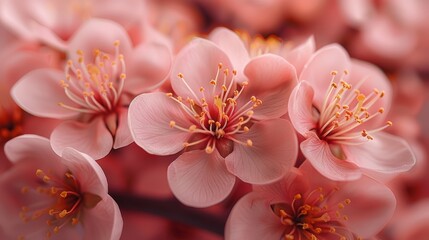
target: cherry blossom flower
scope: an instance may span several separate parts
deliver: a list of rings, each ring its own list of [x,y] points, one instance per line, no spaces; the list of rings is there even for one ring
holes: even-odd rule
[[[384,116],[391,106],[391,86],[382,72],[372,65],[356,60],[350,60],[346,52],[340,47],[336,45],[329,45],[315,53],[305,66],[299,78],[300,82],[294,90],[289,101],[289,115],[296,130],[307,139],[300,144],[303,154],[320,173],[333,180],[350,180],[359,178],[363,172],[370,174],[390,174],[407,171],[415,164],[415,158],[408,144],[403,139],[381,131],[392,125],[392,121],[386,121]]]
[[[0,224],[8,237],[18,239],[119,239],[122,228],[122,218],[117,205],[107,192],[107,181],[100,167],[87,155],[70,148],[65,149],[61,157],[55,154],[51,147],[48,139],[34,135],[23,135],[9,141],[5,147],[5,152],[14,166],[0,178],[0,184],[2,191],[0,208],[2,213]]]
[[[172,73],[171,81],[173,92],[167,94],[159,92],[139,95],[130,104],[129,121],[133,138],[137,144],[151,154],[169,155],[181,152],[180,156],[168,167],[168,180],[174,195],[185,204],[197,207],[205,207],[222,201],[232,190],[236,176],[248,183],[267,183],[280,179],[295,162],[297,154],[297,140],[289,121],[279,118],[288,111],[281,101],[295,84],[295,70],[284,58],[270,54],[264,55],[251,59],[243,69],[247,81],[241,81],[229,56],[216,45],[204,39],[195,39],[182,49],[176,58]]]
[[[392,192],[385,185],[365,176],[356,181],[342,182],[335,182],[320,175],[307,161],[298,169],[294,169],[282,180],[273,184],[264,186],[255,186],[254,192],[249,193],[239,200],[232,210],[226,224],[225,239],[327,239],[362,239],[372,237],[380,231],[393,215],[396,201]]]
[[[78,30],[69,43],[69,52],[70,58],[67,62],[64,71],[53,69],[39,69],[31,72],[21,78],[12,89],[12,95],[19,106],[28,112],[36,116],[66,120],[51,133],[51,143],[55,152],[60,154],[65,147],[71,147],[88,154],[96,160],[107,155],[112,148],[119,148],[130,144],[132,140],[129,130],[127,118],[128,106],[133,97],[143,92],[147,92],[157,88],[169,74],[171,57],[168,47],[161,44],[152,43],[143,43],[133,48],[126,31],[119,25],[108,20],[94,19],[87,22]]]

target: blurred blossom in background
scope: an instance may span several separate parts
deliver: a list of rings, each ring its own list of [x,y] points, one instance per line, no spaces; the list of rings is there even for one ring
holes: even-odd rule
[[[427,240],[429,231],[429,0],[421,0],[55,0],[0,0],[0,181],[1,191],[0,239],[93,239],[98,240],[219,239],[330,239]]]

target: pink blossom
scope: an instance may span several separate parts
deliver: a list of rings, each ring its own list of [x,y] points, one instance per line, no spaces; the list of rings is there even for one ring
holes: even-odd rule
[[[296,137],[289,121],[280,118],[287,110],[281,101],[287,101],[285,95],[295,83],[295,70],[284,58],[270,54],[264,55],[251,59],[243,68],[245,81],[239,77],[232,60],[235,56],[228,55],[212,42],[202,39],[195,39],[179,52],[172,70],[171,82],[174,93],[155,93],[143,94],[135,98],[130,105],[129,118],[132,135],[137,144],[151,154],[166,155],[182,153],[168,168],[168,178],[171,189],[177,198],[185,204],[198,207],[203,207],[215,204],[223,200],[232,190],[236,176],[248,183],[267,183],[280,179],[289,168],[293,166],[297,153]]]
[[[67,0],[41,0],[37,1],[21,0],[4,0],[0,2],[0,20],[8,27],[19,36],[24,39],[38,41],[61,50],[66,50],[68,41],[81,26],[85,22],[94,17],[109,19],[121,24],[124,28],[130,31],[141,21],[142,7],[142,2],[138,0],[128,0],[124,1],[108,0],[71,1]]]
[[[381,131],[392,125],[392,121],[386,121],[385,116],[391,105],[392,91],[388,81],[382,72],[371,64],[355,60],[351,60],[343,48],[337,45],[329,45],[316,52],[304,67],[300,77],[300,82],[294,90],[289,101],[289,115],[296,130],[306,138],[300,145],[303,154],[320,173],[333,180],[350,180],[359,178],[363,172],[370,174],[390,174],[407,171],[415,164],[415,158],[408,144],[403,139]]]
[[[393,214],[396,202],[393,193],[384,185],[368,177],[364,176],[358,180],[347,182],[336,182],[323,177],[309,163],[305,163],[298,169],[294,169],[282,181],[266,186],[255,186],[255,190],[239,200],[232,210],[226,224],[225,239],[324,239],[328,240],[339,239],[360,239],[372,237],[380,231],[389,220]]]
[[[0,178],[0,184],[2,191],[0,207],[2,214],[0,223],[9,239],[90,239],[119,239],[122,228],[122,218],[117,205],[107,192],[107,181],[101,169],[90,157],[71,148],[65,149],[61,157],[52,150],[48,139],[34,135],[24,135],[8,141],[4,151],[14,166]]]
[[[60,154],[64,148],[71,147],[88,154],[96,159],[106,156],[112,148],[116,149],[127,145],[132,142],[127,119],[128,105],[135,95],[155,89],[161,84],[169,72],[171,58],[169,50],[166,46],[152,42],[139,44],[134,49],[125,30],[119,25],[108,20],[92,19],[84,24],[69,41],[69,51],[70,59],[66,62],[65,71],[54,69],[39,69],[31,72],[20,79],[12,90],[12,95],[19,106],[29,113],[38,116],[66,120],[51,133],[51,143],[54,151]]]

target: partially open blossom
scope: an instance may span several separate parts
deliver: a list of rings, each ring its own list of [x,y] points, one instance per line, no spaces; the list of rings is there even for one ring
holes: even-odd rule
[[[385,116],[391,105],[391,86],[382,72],[373,65],[356,60],[351,60],[343,48],[336,45],[329,45],[316,52],[304,67],[299,79],[299,83],[291,95],[289,102],[289,115],[296,130],[307,139],[300,144],[303,154],[320,173],[333,180],[350,180],[359,178],[363,172],[370,174],[390,174],[407,171],[415,164],[415,158],[408,144],[402,139],[382,131],[393,124],[391,121],[386,120]]]
[[[100,167],[88,156],[70,148],[64,150],[62,156],[58,156],[52,149],[48,139],[33,135],[23,135],[9,141],[5,147],[5,152],[9,160],[13,163],[13,167],[2,175],[0,179],[0,184],[2,191],[0,198],[0,209],[2,213],[0,220],[0,225],[9,239],[119,239],[122,228],[122,218],[118,207],[112,198],[107,194],[107,181]]]
[[[72,147],[87,154],[96,159],[106,156],[112,148],[119,148],[130,144],[132,140],[129,130],[127,118],[128,106],[133,97],[140,93],[150,91],[160,86],[169,72],[171,59],[169,49],[161,44],[151,43],[143,43],[133,48],[126,31],[119,25],[108,20],[94,19],[85,23],[76,33],[69,42],[69,59],[66,64],[64,71],[53,69],[40,69],[33,71],[22,77],[12,90],[13,99],[26,111],[37,116],[66,120],[52,132],[51,141],[54,151],[60,154],[65,147]]]
[[[210,206],[221,201],[231,192],[236,176],[248,183],[267,183],[280,179],[290,167],[294,164],[297,152],[296,136],[290,123],[280,117],[286,113],[287,108],[280,101],[285,98],[284,94],[290,91],[290,87],[295,85],[295,72],[293,67],[281,57],[269,54],[251,59],[244,67],[245,82],[239,77],[230,59],[237,56],[229,56],[216,45],[204,39],[196,39],[182,49],[176,58],[171,77],[172,93],[155,93],[143,94],[135,98],[130,106],[129,117],[131,131],[135,142],[149,153],[161,155],[168,155],[183,152],[169,167],[168,172],[169,184],[176,197],[185,204],[198,207]]]
[[[393,193],[384,185],[370,178],[365,176],[356,181],[344,182],[335,182],[322,176],[307,162],[298,169],[294,169],[282,180],[273,184],[264,186],[255,186],[255,190],[238,201],[231,212],[226,225],[225,234],[225,239],[271,239],[275,240],[282,239],[290,240],[303,239],[314,240],[318,239],[331,240],[338,239],[342,240],[357,239],[365,239],[375,236],[389,220],[393,214],[396,202]]]

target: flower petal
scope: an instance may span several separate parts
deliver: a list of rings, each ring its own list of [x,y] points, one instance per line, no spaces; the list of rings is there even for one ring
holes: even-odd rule
[[[93,59],[93,51],[97,49],[103,52],[115,55],[115,49],[114,45],[115,41],[119,41],[120,43],[119,47],[120,53],[127,57],[131,51],[132,46],[131,41],[127,33],[123,27],[117,23],[109,20],[92,18],[84,23],[74,34],[69,41],[68,49],[70,57],[73,61],[78,62],[79,54],[75,51],[82,50],[84,55],[83,55],[85,59]]]
[[[168,179],[170,187],[173,193],[183,204],[194,207],[207,207],[218,203],[225,199],[229,194],[231,192],[235,182],[235,177],[226,169],[224,160],[216,150],[212,154],[208,154],[203,150],[195,150],[197,151],[186,152],[179,156],[176,160],[172,162],[168,168]]]
[[[300,81],[294,89],[291,94],[288,104],[288,111],[290,119],[294,127],[301,135],[305,135],[309,131],[317,127],[317,121],[316,117],[313,112],[315,111],[313,105],[314,89],[305,81]]]
[[[64,119],[77,116],[79,113],[59,106],[58,103],[62,102],[67,105],[73,106],[75,105],[66,95],[60,84],[60,80],[64,78],[64,74],[62,71],[50,69],[39,69],[32,71],[22,77],[13,87],[11,91],[12,96],[18,105],[26,111],[36,116],[43,117]]]
[[[128,109],[126,108],[122,108],[118,111],[120,111],[118,122],[118,127],[115,134],[114,139],[114,143],[113,148],[116,149],[124,147],[132,143],[133,139],[131,133],[128,122]]]
[[[262,100],[262,104],[255,109],[253,117],[258,120],[274,118],[280,117],[286,113],[288,109],[286,107],[291,93],[297,82],[297,78],[295,68],[285,60],[282,57],[271,54],[264,54],[264,55],[257,57],[251,59],[244,69],[244,74],[247,76],[249,83],[239,100],[247,102],[252,96],[256,96],[257,98]]]
[[[249,55],[247,50],[242,40],[238,36],[237,34],[230,30],[226,28],[222,27],[218,27],[211,32],[208,38],[213,42],[228,55],[235,69],[239,71],[239,72],[243,70],[246,64],[249,60]]]
[[[309,82],[315,90],[315,94],[314,101],[315,105],[320,109],[322,105],[326,90],[328,89],[332,77],[331,72],[334,71],[338,71],[339,74],[342,74],[344,70],[350,71],[351,65],[350,61],[349,56],[342,46],[336,44],[332,44],[324,47],[320,49],[315,53],[313,55],[305,65],[299,77],[300,81],[304,80]],[[345,79],[347,76],[344,76]]]
[[[158,92],[156,93],[148,93],[137,96],[131,103],[129,109],[129,124],[132,136],[135,142],[142,148],[151,154],[164,155],[168,155],[176,153],[183,149],[183,143],[187,140],[191,133],[182,131],[170,126],[170,121],[174,121],[178,125],[187,128],[193,124],[191,122],[182,110],[179,104],[165,95],[165,93]]]
[[[129,60],[129,64],[127,67],[127,78],[125,82],[124,91],[130,92],[136,95],[152,90],[160,86],[168,76],[170,72],[172,61],[171,53],[168,47],[160,44],[152,43],[148,43],[146,44],[142,44],[133,49],[133,52]]]
[[[272,210],[270,204],[260,193],[252,192],[241,198],[234,206],[226,223],[225,232],[225,240],[246,239],[250,240],[269,239],[281,239],[284,234],[284,226],[280,223],[280,218],[275,215]]]
[[[255,123],[250,129],[248,133],[236,135],[233,138],[245,143],[250,139],[252,142],[252,146],[249,146],[236,143],[232,152],[226,158],[226,165],[229,171],[245,182],[253,184],[265,184],[273,182],[281,178],[294,166],[298,152],[298,146],[296,134],[290,122],[284,119],[274,119]]]
[[[332,180],[337,181],[344,181],[355,180],[361,177],[361,172],[357,166],[350,162],[343,160],[339,159],[333,155],[327,142],[319,139],[317,135],[313,132],[309,132],[306,140],[302,142],[300,146],[301,150],[305,156],[317,171],[326,177]]]
[[[298,46],[294,48],[289,52],[282,54],[288,62],[289,62],[294,66],[295,66],[298,77],[300,75],[304,66],[308,61],[312,55],[315,51],[316,47],[315,45],[315,41],[313,36],[310,36],[305,42]]]
[[[102,200],[93,208],[87,210],[83,224],[85,229],[84,240],[102,239],[111,240],[119,240],[120,238],[123,227],[123,220],[118,206],[114,200],[110,196],[106,194]]]
[[[358,180],[345,183],[339,185],[339,191],[335,193],[335,198],[329,199],[334,202],[335,206],[339,201],[343,201],[346,199],[350,199],[352,203],[341,210],[341,214],[347,215],[348,219],[344,223],[349,229],[360,237],[364,239],[371,237],[378,233],[392,217],[396,207],[396,198],[390,189],[383,184],[367,176],[363,176]]]
[[[352,67],[348,81],[352,86],[356,87],[359,85],[359,91],[366,96],[367,96],[371,93],[376,89],[385,93],[383,97],[379,97],[372,107],[367,110],[371,113],[376,112],[379,108],[383,108],[385,113],[389,112],[393,100],[393,90],[391,84],[384,73],[376,66],[367,62],[362,61],[358,60],[352,59]],[[385,114],[372,119],[365,124],[365,127],[369,129],[374,128],[381,125],[385,123]],[[362,81],[361,85],[358,83]]]
[[[106,194],[108,190],[107,180],[101,167],[91,157],[72,148],[65,148],[62,153],[63,162],[68,168],[74,176],[78,179],[81,187],[81,192],[89,192],[97,195],[102,196]]]
[[[21,161],[27,161],[31,158],[33,161],[37,161],[40,159],[36,156],[43,156],[42,163],[43,160],[52,164],[56,162],[60,163],[62,161],[61,157],[56,154],[52,149],[49,142],[49,139],[35,135],[27,134],[14,138],[6,143],[4,149],[6,155],[9,160],[14,163],[17,163]]]
[[[99,117],[88,123],[84,123],[73,121],[68,121],[61,124],[56,128],[54,130],[51,135],[51,145],[53,149],[58,155],[62,155],[63,150],[68,147],[71,147],[79,151],[87,154],[97,160],[107,155],[112,148],[113,143],[113,139],[111,134],[106,127],[101,117]]]
[[[220,95],[221,89],[224,79],[223,71],[228,69],[229,73],[225,85],[228,86],[231,80],[233,68],[227,55],[213,43],[204,39],[195,39],[183,48],[178,54],[172,68],[171,77],[171,85],[176,94],[184,99],[191,98],[199,103],[202,96],[198,96],[201,87],[205,88],[205,96],[207,101],[211,101],[216,94]],[[209,82],[216,79],[217,74],[219,74],[218,81],[213,92],[212,90],[215,87]],[[184,77],[184,81],[178,77],[178,73],[182,73]],[[219,64],[222,64],[222,69],[219,69]]]
[[[362,168],[384,173],[396,173],[408,171],[415,164],[416,160],[414,155],[408,143],[403,139],[387,133],[380,132],[372,134],[374,139],[363,144],[354,146],[348,146],[344,148],[348,159],[350,161]]]

